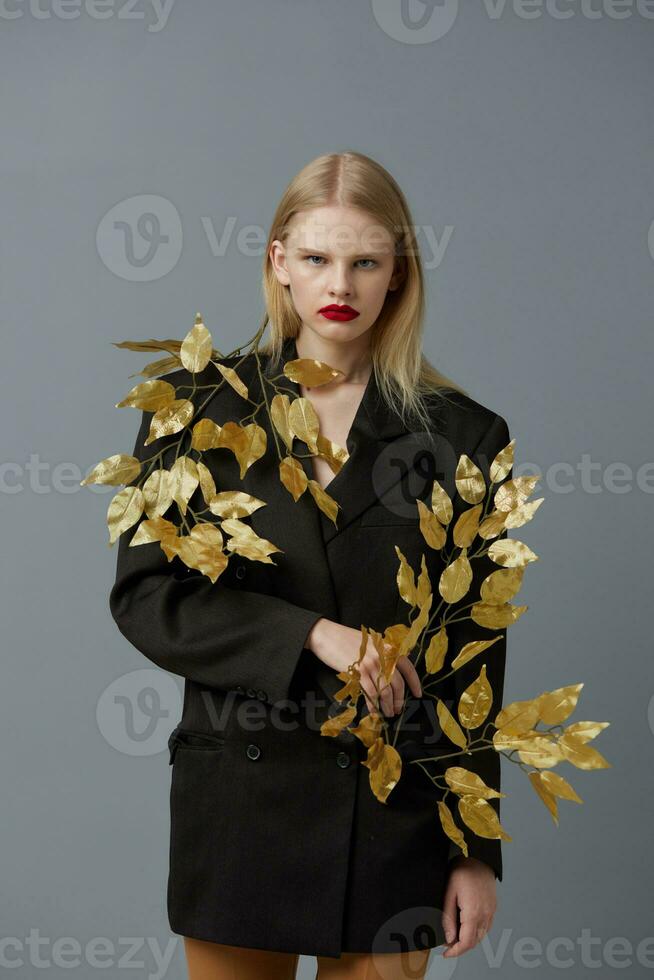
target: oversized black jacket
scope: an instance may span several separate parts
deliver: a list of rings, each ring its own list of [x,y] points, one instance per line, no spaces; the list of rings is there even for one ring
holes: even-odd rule
[[[443,834],[437,814],[437,792],[416,759],[453,750],[438,728],[433,699],[410,696],[396,746],[403,756],[403,775],[384,805],[372,797],[362,743],[347,731],[334,738],[319,734],[320,723],[343,708],[333,697],[343,682],[304,645],[312,625],[322,616],[360,630],[361,624],[380,630],[395,622],[408,622],[409,610],[396,590],[396,544],[417,571],[424,553],[434,591],[443,566],[440,554],[427,546],[419,531],[416,497],[429,503],[435,477],[455,499],[455,512],[468,506],[455,496],[454,469],[461,453],[468,453],[488,479],[489,462],[510,439],[505,419],[460,392],[433,401],[432,443],[424,433],[407,431],[397,415],[383,406],[372,373],[348,437],[348,460],[326,489],[341,507],[335,528],[307,492],[296,503],[280,483],[274,435],[264,411],[255,418],[267,431],[268,451],[240,479],[238,462],[227,448],[203,454],[219,490],[242,489],[267,503],[247,519],[256,532],[279,547],[270,564],[233,556],[215,584],[174,557],[170,562],[157,542],[129,548],[135,527],[120,535],[110,609],[122,635],[153,663],[185,679],[183,714],[170,737],[171,785],[171,839],[167,905],[171,929],[181,934],[241,946],[334,956],[341,952],[392,951],[436,946],[443,941],[440,913],[450,858],[461,852]],[[500,640],[435,690],[452,710],[485,661],[494,699],[491,719],[502,704],[507,630]],[[201,413],[218,423],[245,420],[253,408],[225,384]],[[455,760],[500,789],[500,757],[491,750]],[[501,842],[481,838],[464,829],[470,854],[488,863],[502,878]],[[448,629],[452,657],[470,639],[495,635],[468,620]],[[144,411],[133,453],[142,460],[177,441],[169,436],[144,447],[152,414]],[[264,359],[265,373],[291,394],[299,395],[299,385],[279,376],[282,363],[297,356],[294,340],[286,340],[281,364]],[[261,399],[260,378],[252,355],[238,369],[254,403]],[[191,395],[192,375],[181,369],[165,376],[184,395]],[[198,386],[213,384],[221,378],[212,364],[195,377]],[[476,562],[475,595],[482,578],[497,567],[487,558]],[[198,489],[189,504],[198,511],[204,506]],[[198,407],[207,395],[200,387],[191,397]],[[164,516],[180,522],[176,503]],[[164,466],[173,464],[173,448],[164,453]],[[295,440],[296,452],[308,453],[305,443]],[[309,478],[314,475],[308,458],[302,461]]]

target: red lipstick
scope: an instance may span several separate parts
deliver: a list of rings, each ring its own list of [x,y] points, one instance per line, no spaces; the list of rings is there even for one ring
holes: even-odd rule
[[[328,319],[338,321],[348,321],[353,319],[360,315],[358,311],[346,304],[344,305],[329,304],[317,311]]]

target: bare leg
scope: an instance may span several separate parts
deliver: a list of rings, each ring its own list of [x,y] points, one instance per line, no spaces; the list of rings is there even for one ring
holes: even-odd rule
[[[184,937],[184,944],[189,980],[268,980],[295,980],[298,954],[263,950],[232,946],[192,938]]]
[[[318,965],[316,980],[423,980],[429,961],[431,949],[396,953],[375,954],[361,953],[343,953],[339,958],[317,957]]]

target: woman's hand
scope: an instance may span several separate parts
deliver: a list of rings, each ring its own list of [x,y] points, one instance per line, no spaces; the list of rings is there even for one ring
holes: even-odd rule
[[[345,672],[349,665],[358,661],[361,642],[361,631],[340,624],[323,617],[316,622],[309,633],[305,644],[320,660],[338,672]],[[381,689],[380,704],[383,713],[387,715],[397,714],[403,709],[406,681],[415,697],[422,697],[422,690],[416,669],[408,657],[401,657],[393,673],[390,683]],[[380,658],[369,636],[366,651],[359,665],[361,685],[370,713],[377,712],[377,684],[380,680]]]
[[[446,957],[453,957],[472,949],[490,929],[496,909],[496,882],[494,870],[483,861],[462,855],[453,859],[444,897],[443,924],[448,947],[442,955]],[[460,926],[458,938],[456,934],[457,905],[460,911]]]

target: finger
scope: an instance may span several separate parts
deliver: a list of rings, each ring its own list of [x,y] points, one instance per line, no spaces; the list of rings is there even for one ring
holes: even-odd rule
[[[456,891],[454,887],[447,887],[446,890],[442,915],[442,923],[445,934],[446,942],[452,944],[457,940],[457,908]]]
[[[468,921],[462,921],[459,930],[459,940],[451,947],[443,953],[443,957],[455,956],[472,949],[476,943],[476,923],[473,919]]]
[[[406,658],[401,658],[397,666],[402,673],[405,679],[408,683],[410,689],[414,696],[418,698],[422,697],[422,688],[418,674],[412,662]]]
[[[404,680],[401,674],[396,669],[391,677],[390,688],[391,686],[391,694],[395,713],[399,713],[403,709],[405,698],[405,687]]]

